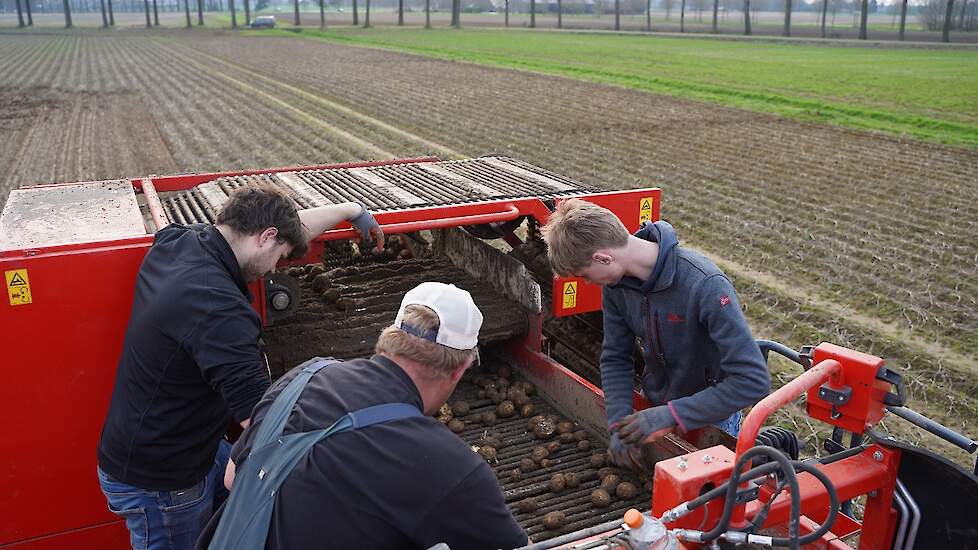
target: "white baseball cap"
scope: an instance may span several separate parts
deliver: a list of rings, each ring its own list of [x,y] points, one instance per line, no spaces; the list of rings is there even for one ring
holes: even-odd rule
[[[407,333],[456,350],[471,350],[477,346],[479,333],[483,320],[483,315],[474,302],[469,292],[453,285],[436,282],[424,282],[409,291],[405,294],[394,322],[394,326]],[[438,329],[423,330],[413,325],[403,322],[405,308],[410,305],[419,305],[427,307],[435,312],[439,319]]]

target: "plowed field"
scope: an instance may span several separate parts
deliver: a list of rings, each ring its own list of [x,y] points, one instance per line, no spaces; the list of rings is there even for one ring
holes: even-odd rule
[[[974,365],[978,345],[978,151],[825,126],[609,86],[381,51],[285,38],[254,38],[193,32],[164,35],[0,35],[0,167],[0,198],[9,187],[28,183],[435,154],[444,158],[503,152],[585,182],[612,189],[655,185],[664,188],[663,217],[674,224],[685,243],[713,255],[735,280],[758,337],[768,337],[795,346],[829,340],[882,356],[911,379],[912,406],[966,433],[976,434],[978,382]]]

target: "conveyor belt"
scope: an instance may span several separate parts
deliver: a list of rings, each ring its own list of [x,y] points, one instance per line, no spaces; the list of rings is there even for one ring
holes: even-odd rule
[[[303,208],[346,202],[360,202],[373,212],[411,208],[526,197],[553,197],[595,192],[597,188],[579,183],[522,161],[506,157],[484,157],[475,159],[390,165],[367,168],[348,168],[282,172],[255,175],[223,177],[183,191],[160,194],[165,214],[171,223],[213,223],[218,212],[230,193],[243,185],[260,181],[272,184],[285,190]]]
[[[463,380],[450,399],[449,404],[465,399],[471,409],[468,415],[461,417],[467,428],[459,434],[469,445],[478,446],[484,434],[489,433],[499,437],[506,444],[497,450],[496,460],[489,462],[498,478],[507,502],[517,520],[535,543],[540,541],[619,518],[630,508],[648,511],[652,494],[644,487],[642,482],[629,473],[614,469],[621,480],[633,483],[639,490],[638,496],[628,500],[617,497],[612,491],[610,506],[597,509],[591,502],[591,493],[600,486],[598,471],[603,466],[591,466],[592,454],[606,454],[606,448],[603,442],[588,433],[591,449],[577,449],[577,442],[560,445],[560,450],[549,455],[550,465],[546,468],[538,467],[531,472],[523,472],[517,481],[509,476],[522,459],[529,457],[534,447],[557,441],[556,437],[545,440],[536,439],[527,429],[527,419],[517,414],[513,418],[501,419],[493,426],[487,426],[472,420],[482,413],[494,411],[497,405],[487,399],[477,399],[477,386]],[[553,474],[575,472],[580,483],[578,487],[564,490],[558,494],[550,491],[549,482]],[[531,399],[534,406],[534,414],[555,415],[564,420],[574,421],[555,409],[535,394]],[[566,521],[562,529],[546,530],[542,522],[545,514],[558,510],[566,515]],[[516,506],[525,498],[533,498],[539,507],[535,512],[521,513]],[[490,359],[485,362],[490,369],[503,361]]]
[[[424,281],[451,283],[470,292],[486,319],[480,334],[480,345],[502,341],[525,333],[527,329],[527,315],[519,305],[500,296],[483,282],[474,278],[444,259],[411,259],[361,267],[342,268],[329,271],[316,284],[316,277],[324,273],[321,267],[293,268],[289,272],[301,280],[302,297],[296,313],[266,330],[265,340],[273,374],[278,374],[314,356],[331,356],[342,358],[370,356],[380,331],[393,322],[402,297],[410,289]],[[336,292],[326,301],[322,296],[327,289],[325,279]]]

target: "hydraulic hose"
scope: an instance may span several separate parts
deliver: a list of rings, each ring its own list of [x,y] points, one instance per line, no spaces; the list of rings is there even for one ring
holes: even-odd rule
[[[800,502],[799,485],[790,461],[782,452],[771,447],[759,446],[750,449],[741,455],[734,466],[731,478],[727,483],[726,494],[723,511],[720,520],[714,528],[702,535],[702,541],[711,541],[717,538],[728,529],[729,521],[736,502],[736,494],[737,488],[741,482],[741,467],[754,456],[765,455],[776,461],[768,464],[776,464],[785,475],[785,479],[790,489],[791,511],[788,528],[789,547],[793,550],[799,550],[798,534],[800,521]]]
[[[791,461],[777,449],[762,446],[752,448],[742,455],[735,465],[730,479],[725,483],[686,503],[685,507],[691,511],[722,495],[726,496],[722,515],[716,526],[710,531],[702,534],[700,540],[706,542],[716,539],[727,531],[733,508],[736,503],[736,490],[740,484],[779,470],[785,474],[781,483],[790,487],[791,504],[788,537],[771,538],[772,546],[787,546],[793,549],[816,541],[831,529],[840,509],[840,502],[837,491],[828,476],[811,464],[799,461]],[[825,488],[830,502],[830,509],[825,521],[814,531],[804,536],[798,536],[801,510],[799,488],[796,471],[812,474]],[[761,454],[771,457],[773,461],[740,473],[740,469],[746,461],[752,457]]]

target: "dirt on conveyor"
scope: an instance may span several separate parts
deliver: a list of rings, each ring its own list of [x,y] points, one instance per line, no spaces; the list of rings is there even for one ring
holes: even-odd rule
[[[318,264],[288,269],[290,274],[300,281],[302,296],[298,309],[292,316],[267,329],[265,334],[266,350],[273,375],[277,376],[312,357],[325,356],[347,359],[371,355],[379,333],[393,322],[404,293],[422,282],[433,281],[453,284],[470,292],[484,316],[484,323],[480,333],[480,346],[505,340],[527,333],[527,315],[520,305],[503,297],[485,283],[473,277],[444,259],[409,259],[356,267],[342,267],[329,270]]]

